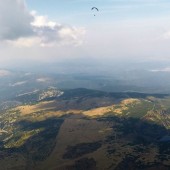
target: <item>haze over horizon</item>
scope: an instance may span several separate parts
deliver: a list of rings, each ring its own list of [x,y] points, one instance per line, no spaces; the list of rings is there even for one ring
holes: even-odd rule
[[[0,170],[60,170],[163,170],[170,170],[170,165],[170,0],[38,0],[0,0]]]
[[[31,68],[35,66],[42,65],[47,67],[56,63],[65,63],[71,68],[74,64],[78,67],[82,65],[92,67],[102,64],[107,68],[107,64],[114,67],[114,64],[131,63],[132,67],[134,63],[153,63],[154,67],[149,69],[163,70],[167,72],[170,65],[170,51],[169,47],[170,41],[170,2],[166,0],[162,1],[158,0],[147,0],[140,1],[134,0],[126,1],[108,0],[104,1],[98,0],[69,0],[58,1],[54,0],[44,1],[26,0],[2,0],[0,3],[0,22],[1,26],[0,35],[0,67],[3,68]],[[98,7],[99,12],[90,9],[94,6]],[[94,18],[94,12],[96,16]],[[160,60],[161,63],[159,67]]]

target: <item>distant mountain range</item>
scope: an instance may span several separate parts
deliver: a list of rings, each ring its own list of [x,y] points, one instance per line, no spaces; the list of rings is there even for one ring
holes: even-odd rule
[[[71,89],[84,88],[108,92],[132,92],[149,93],[170,94],[170,85],[169,72],[160,72],[141,70],[128,70],[123,72],[123,70],[119,72],[111,73],[107,75],[103,75],[101,76],[90,73],[86,74],[81,73],[63,74],[59,73],[47,74],[27,72],[16,71],[10,70],[0,69],[0,101],[5,102],[11,100],[11,99],[24,94],[31,93],[41,90],[45,90],[50,87],[63,90],[67,89]]]

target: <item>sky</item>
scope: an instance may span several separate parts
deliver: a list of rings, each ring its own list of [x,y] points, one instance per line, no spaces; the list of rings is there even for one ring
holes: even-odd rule
[[[154,61],[170,61],[170,0],[82,0],[10,0],[0,0],[0,67],[3,68],[14,65],[25,65],[39,63],[52,63],[70,60],[76,61],[85,60],[89,61],[94,60],[103,62],[107,61],[114,62],[117,60],[123,61],[145,61],[149,60]],[[93,6],[97,7],[100,11],[90,10]]]

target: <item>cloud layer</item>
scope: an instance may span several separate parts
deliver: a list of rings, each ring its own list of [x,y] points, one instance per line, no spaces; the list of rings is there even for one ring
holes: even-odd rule
[[[47,16],[40,16],[34,11],[32,12],[28,11],[28,10],[23,0],[3,0],[1,1],[0,2],[0,23],[1,27],[0,32],[0,41],[6,41],[14,45],[19,46],[29,46],[38,45],[43,46],[64,45],[69,44],[76,45],[80,45],[82,42],[83,36],[85,33],[85,29],[83,28],[78,28],[71,26],[63,25],[53,21],[50,21]]]
[[[30,24],[30,23],[33,19],[33,17],[29,14],[23,1],[19,0],[1,0],[0,3],[0,23],[1,27],[0,32],[0,40],[14,40],[21,37],[25,37],[33,35],[34,33]]]

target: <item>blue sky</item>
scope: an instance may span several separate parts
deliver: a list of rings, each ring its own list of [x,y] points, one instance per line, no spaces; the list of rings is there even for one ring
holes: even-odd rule
[[[66,22],[83,23],[83,21],[86,23],[92,15],[91,7],[94,6],[99,7],[100,11],[98,15],[100,15],[100,20],[120,19],[139,18],[137,19],[148,17],[162,17],[170,15],[170,1],[166,0],[111,0],[104,0],[106,1],[100,0],[61,0],[63,1],[57,0],[51,0],[45,1],[41,0],[27,0],[27,3],[30,10],[34,9],[35,10],[42,14],[47,15],[51,18],[54,19],[60,19],[64,21],[62,22]],[[95,19],[98,20],[98,18]]]
[[[33,61],[37,61],[52,62],[60,60],[65,60],[74,58],[82,58],[102,60],[107,60],[125,59],[130,60],[132,59],[141,60],[150,58],[154,60],[161,60],[163,59],[170,60],[170,1],[168,0],[85,0],[15,0],[0,0],[0,23],[1,27],[0,32],[0,56],[6,56],[4,57],[0,57],[0,63],[6,63],[19,60],[24,62],[28,60]],[[93,6],[96,6],[99,10],[94,17],[94,11],[90,11]]]

